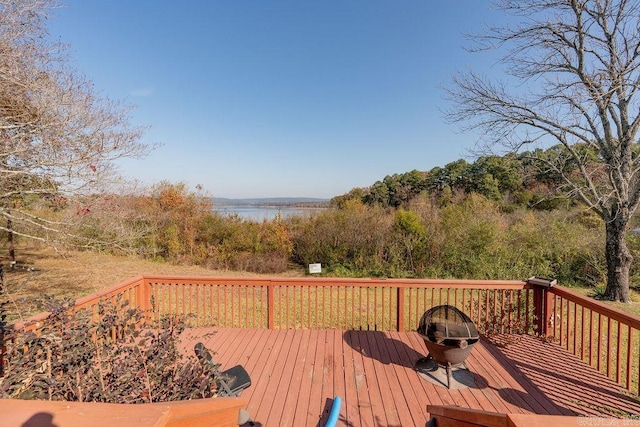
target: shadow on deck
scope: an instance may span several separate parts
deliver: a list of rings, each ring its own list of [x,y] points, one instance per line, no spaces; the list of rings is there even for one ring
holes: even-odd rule
[[[243,364],[251,376],[253,385],[241,395],[249,399],[248,410],[258,425],[272,426],[323,425],[328,415],[334,396],[342,396],[343,404],[338,425],[347,426],[424,426],[430,417],[426,405],[450,405],[499,413],[620,417],[640,415],[640,402],[603,375],[559,347],[529,336],[509,337],[507,346],[495,345],[482,338],[466,361],[476,383],[470,388],[451,390],[435,385],[421,378],[413,369],[415,361],[428,354],[424,343],[417,333],[365,331],[238,329],[229,328],[199,328],[187,330],[184,339],[184,351],[192,355],[194,343],[201,341],[215,353],[223,368]]]

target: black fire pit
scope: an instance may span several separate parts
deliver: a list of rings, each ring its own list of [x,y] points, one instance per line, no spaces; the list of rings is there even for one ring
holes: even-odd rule
[[[447,381],[447,388],[451,388],[451,376],[452,368],[463,366],[474,345],[479,339],[479,334],[472,320],[464,313],[454,306],[448,305],[440,305],[427,310],[421,318],[417,331],[424,340],[429,354],[426,358],[420,359],[416,364],[416,368],[430,366],[437,368],[442,367],[446,369]]]

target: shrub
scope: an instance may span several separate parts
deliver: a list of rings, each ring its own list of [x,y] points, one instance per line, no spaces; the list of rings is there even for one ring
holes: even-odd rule
[[[215,384],[218,368],[203,367],[194,355],[184,356],[179,351],[179,336],[185,327],[184,321],[173,319],[163,321],[159,328],[151,328],[144,320],[144,312],[125,304],[100,304],[95,311],[73,311],[71,301],[61,302],[50,300],[47,307],[51,314],[40,329],[16,334],[6,330],[6,348],[4,377],[0,377],[0,398],[11,398],[120,403],[147,403],[212,397],[216,395]]]
[[[356,200],[350,200],[345,202],[343,207],[339,209],[331,209],[314,216],[304,223],[298,224],[293,237],[294,249],[294,260],[302,265],[313,263],[322,263],[328,272],[339,271],[350,276],[387,275],[388,267],[386,260],[386,253],[392,228],[393,216],[386,211],[378,207],[369,207]]]
[[[198,231],[198,240],[201,245],[206,248],[206,255],[200,263],[215,269],[230,269],[248,271],[259,273],[280,273],[286,271],[292,252],[292,244],[289,234],[287,224],[279,217],[271,221],[256,222],[244,220],[237,215],[225,216],[211,214],[207,220],[202,222]]]

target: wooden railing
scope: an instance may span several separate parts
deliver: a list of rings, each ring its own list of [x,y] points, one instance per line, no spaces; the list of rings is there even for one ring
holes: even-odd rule
[[[484,333],[497,332],[508,333],[533,331],[535,327],[532,321],[534,290],[523,281],[360,279],[275,278],[271,279],[220,278],[175,278],[146,276],[144,280],[146,285],[151,287],[153,314],[155,320],[170,316],[189,316],[192,326],[251,327],[275,329],[303,328],[308,329],[346,329],[397,331],[415,330],[424,311],[436,305],[445,304],[454,305],[466,312]]]
[[[119,300],[128,302],[132,306],[137,307],[148,312],[151,308],[150,286],[146,283],[143,276],[139,276],[116,285],[112,286],[101,291],[81,298],[75,301],[74,307],[76,310],[91,309],[95,307],[101,302],[108,301],[115,302]],[[38,328],[43,320],[47,318],[50,314],[45,312],[34,316],[24,321],[19,321],[12,325],[12,328],[18,330],[33,330]]]
[[[176,316],[185,318],[192,327],[211,326],[245,328],[291,329],[295,328],[322,329],[397,331],[416,330],[422,313],[435,305],[448,304],[456,306],[469,315],[483,334],[506,333],[523,333],[540,335],[560,345],[635,394],[639,394],[640,372],[640,318],[629,314],[559,286],[548,288],[531,284],[525,281],[410,279],[275,278],[169,277],[144,275],[77,301],[77,308],[89,309],[105,299],[116,300],[120,298],[144,310],[152,321]],[[40,315],[23,324],[15,324],[17,328],[34,328],[47,315]]]
[[[552,337],[561,346],[582,360],[635,394],[639,394],[640,372],[640,318],[562,287],[553,287],[548,290],[545,301],[547,316],[547,336]]]

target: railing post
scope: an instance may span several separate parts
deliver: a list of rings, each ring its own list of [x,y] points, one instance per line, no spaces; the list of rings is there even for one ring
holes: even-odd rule
[[[137,306],[144,314],[144,318],[148,321],[152,319],[152,315],[151,312],[152,308],[151,299],[151,285],[148,280],[143,277],[140,282],[136,288],[136,302]]]
[[[267,286],[267,303],[268,307],[267,315],[268,325],[268,329],[275,329],[275,293],[273,283],[269,282]]]
[[[542,321],[543,317],[542,306],[542,289],[538,286],[533,287],[533,307],[534,323],[535,333],[540,334],[543,327],[544,322]]]
[[[534,293],[534,311],[536,331],[540,336],[545,337],[550,333],[548,328],[553,319],[551,318],[552,312],[553,296],[548,290],[549,288],[554,286],[557,282],[556,280],[533,277],[527,280],[528,284],[533,285]]]
[[[535,304],[536,327],[536,331],[541,337],[546,337],[548,332],[547,323],[547,308],[546,304],[547,296],[547,289],[539,286],[535,290],[534,304]]]
[[[404,332],[405,328],[404,309],[404,301],[405,293],[403,287],[397,287],[397,312],[396,316],[397,322],[397,328],[398,332]]]
[[[548,290],[550,289],[546,289],[543,295],[544,313],[545,317],[544,328],[544,336],[548,336],[553,334],[556,332],[553,330],[554,324],[554,320],[553,305],[554,297],[553,293]]]

